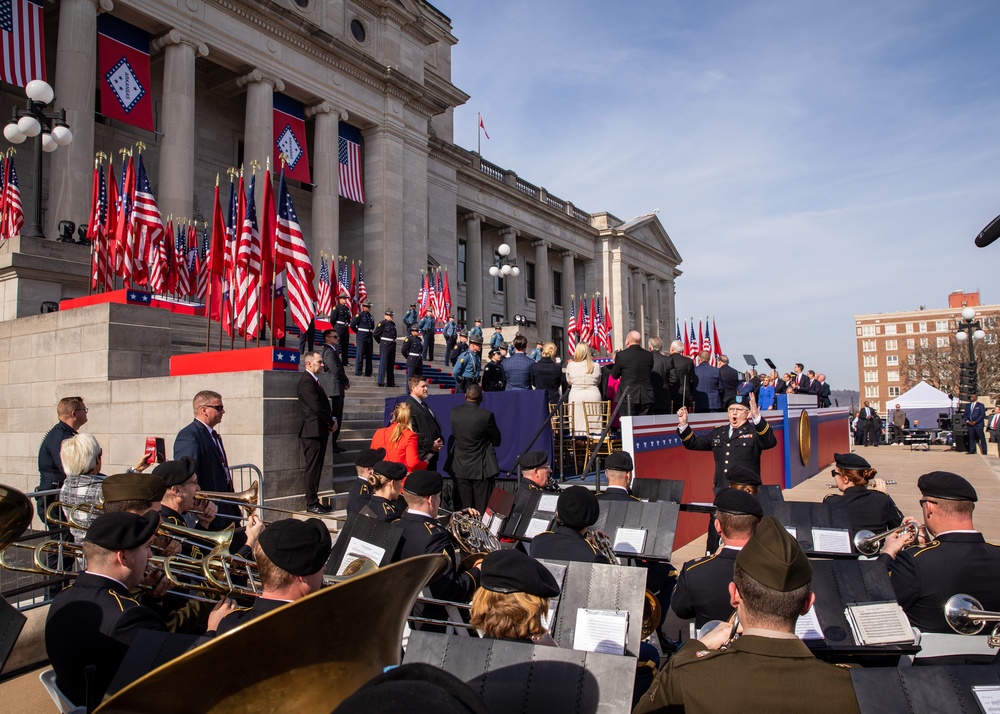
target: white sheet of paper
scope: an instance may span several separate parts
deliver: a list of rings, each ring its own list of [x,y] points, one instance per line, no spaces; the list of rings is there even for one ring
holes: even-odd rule
[[[848,530],[838,529],[812,528],[813,550],[818,552],[839,553],[850,554],[852,551],[852,545]]]
[[[549,520],[540,518],[531,518],[523,536],[529,539],[533,539],[538,534],[547,530],[549,524]]]
[[[491,534],[495,536],[499,536],[499,534],[502,529],[504,521],[504,517],[497,514],[493,516],[491,521],[488,527]]]
[[[543,626],[547,632],[551,633],[553,624],[555,620],[559,602],[559,598],[551,598],[549,601],[549,608],[547,614],[543,616],[541,621]]]
[[[536,510],[548,513],[555,513],[557,509],[558,494],[545,494],[540,496]]]
[[[594,610],[579,608],[577,612],[573,649],[594,652],[618,655],[624,655],[628,626],[628,613],[624,611],[604,610]]]
[[[647,532],[645,529],[638,529],[619,527],[616,532],[613,548],[616,552],[635,554],[641,554],[644,548]]]
[[[815,607],[813,607],[804,615],[799,616],[796,622],[795,633],[801,640],[811,640],[824,639],[821,626],[817,617]]]
[[[377,566],[381,561],[385,554],[385,549],[372,544],[355,537],[351,537],[346,552],[338,569],[336,575],[342,575],[348,566],[360,557],[370,558]]]
[[[909,621],[901,607],[896,601],[891,602],[857,603],[849,604],[845,612],[858,643],[864,645],[876,645],[911,642],[914,636]]]
[[[491,510],[487,509],[484,513],[482,518],[484,526],[489,530],[494,519],[494,514]]]
[[[972,690],[976,698],[980,708],[984,714],[1000,714],[1000,686],[989,686],[981,685],[979,686],[973,686]]]
[[[786,530],[792,537],[797,539],[797,531],[795,527],[790,527],[786,526],[785,528]]]

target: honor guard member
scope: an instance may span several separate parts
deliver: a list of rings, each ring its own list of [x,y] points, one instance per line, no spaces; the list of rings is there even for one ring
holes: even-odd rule
[[[448,314],[447,319],[443,327],[442,334],[445,341],[445,347],[444,362],[447,366],[453,364],[451,357],[456,345],[458,333],[458,327],[453,315]]]
[[[451,360],[450,365],[453,367],[460,355],[469,349],[469,335],[467,330],[461,330],[458,334],[458,341],[451,354]]]
[[[355,461],[357,477],[348,492],[346,510],[347,516],[357,515],[371,498],[372,492],[369,478],[373,473],[373,467],[385,458],[385,448],[372,449],[368,448],[361,450]]]
[[[834,453],[835,467],[831,471],[841,495],[831,494],[824,498],[824,503],[831,509],[846,510],[849,516],[850,528],[855,531],[869,530],[876,534],[902,525],[903,515],[890,496],[885,492],[868,487],[874,478],[873,486],[878,486],[881,479],[875,479],[877,473],[863,457],[854,453],[840,454]]]
[[[482,388],[484,392],[493,391],[504,391],[507,383],[506,379],[506,375],[502,361],[502,354],[500,349],[491,349],[489,353],[489,358],[482,370]]]
[[[334,309],[331,319],[335,331],[339,338],[341,362],[345,368],[349,366],[349,361],[348,356],[350,337],[349,326],[352,319],[351,309],[348,305],[349,295],[342,293],[338,297],[338,303]]]
[[[652,687],[633,710],[634,714],[681,711],[691,714],[722,712],[809,712],[817,714],[853,714],[859,710],[848,670],[819,661],[795,634],[796,620],[811,609],[816,597],[811,591],[812,566],[797,542],[774,517],[764,518],[735,560],[733,582],[728,586],[731,607],[735,607],[743,635],[735,640],[731,638],[732,627],[726,623],[699,640],[691,640],[675,653],[658,675]],[[738,682],[742,686],[721,686],[728,682]]]
[[[737,465],[744,466],[759,474],[761,452],[778,444],[773,431],[762,417],[753,393],[747,397],[737,396],[728,406],[729,424],[715,428],[706,435],[695,435],[688,425],[688,413],[685,406],[678,411],[678,433],[686,450],[712,451],[715,463],[714,483],[713,489],[716,494],[729,485],[727,475],[728,471]],[[718,546],[718,537],[711,525],[708,533],[707,554],[713,553]]]
[[[407,477],[403,495],[408,507],[398,520],[393,523],[393,527],[401,529],[400,547],[395,561],[426,554],[445,553],[453,564],[446,571],[429,585],[431,596],[436,599],[468,603],[481,579],[478,564],[463,572],[459,572],[459,561],[449,531],[436,520],[440,504],[444,478],[437,472],[418,469]],[[440,620],[448,620],[448,614],[443,606],[417,602],[412,612],[413,617]],[[413,628],[444,632],[444,627],[415,623]]]
[[[368,377],[372,376],[372,357],[373,353],[372,340],[372,332],[375,327],[375,322],[370,310],[372,304],[366,301],[363,305],[363,309],[350,322],[350,329],[356,333],[356,352],[355,375],[362,375],[362,359],[364,362],[364,376]]]
[[[529,547],[531,556],[538,559],[609,564],[607,559],[597,551],[585,536],[589,527],[597,521],[600,515],[600,509],[596,496],[588,489],[582,486],[572,486],[560,493],[557,503],[557,519],[555,529],[538,534],[531,542]]]
[[[163,522],[176,526],[189,527],[185,515],[195,507],[195,495],[199,490],[194,461],[187,456],[180,459],[162,462],[155,467],[152,474],[162,479],[166,489],[161,499],[160,514]],[[196,527],[203,530],[211,530],[210,526],[218,511],[217,505],[211,501],[202,501],[198,507],[201,512],[196,515]],[[187,543],[182,546],[183,554],[193,557],[201,557],[206,551],[198,546]]]
[[[469,349],[461,353],[452,371],[452,375],[456,381],[458,390],[462,392],[470,385],[479,381],[481,372],[480,354],[482,347],[482,336],[470,335],[469,342]]]
[[[433,308],[429,308],[427,312],[418,324],[422,335],[423,351],[422,358],[431,361],[434,359],[434,347],[435,329],[436,321]]]
[[[397,520],[406,509],[406,502],[401,496],[404,481],[407,475],[406,465],[396,462],[382,460],[374,466],[372,475],[368,480],[372,493],[370,500],[360,511],[360,515],[382,521],[391,522]]]
[[[56,674],[56,685],[70,701],[90,711],[99,704],[121,664],[134,637],[142,630],[167,631],[165,623],[154,611],[139,604],[129,592],[142,581],[150,554],[150,544],[160,523],[159,515],[152,511],[142,516],[126,512],[108,513],[97,518],[89,528],[82,546],[87,565],[86,571],[78,576],[73,584],[54,597],[48,613],[45,628],[45,647]],[[209,626],[213,628],[232,608],[232,601],[224,598],[212,612]]]
[[[491,350],[496,349],[500,349],[505,342],[502,330],[502,323],[499,322],[495,324],[495,332],[491,336],[489,344]]]
[[[404,326],[408,333],[411,326],[418,323],[418,313],[416,309],[416,303],[411,303],[403,318]]]
[[[733,613],[728,587],[733,578],[733,567],[737,556],[747,542],[763,516],[762,508],[757,498],[739,489],[731,488],[719,492],[715,498],[716,515],[714,526],[721,538],[723,546],[717,553],[687,562],[681,569],[670,603],[676,616],[683,620],[694,619],[697,628],[713,620],[725,622]]]
[[[301,520],[289,518],[274,522],[262,531],[254,548],[254,557],[262,587],[260,596],[255,598],[251,607],[236,609],[225,617],[218,626],[217,634],[221,635],[252,620],[317,591],[322,587],[325,568],[332,549],[332,540],[329,530],[319,518]]]
[[[407,382],[414,376],[422,376],[423,372],[423,363],[422,359],[423,349],[423,343],[420,337],[419,326],[415,324],[410,326],[410,333],[404,340],[402,344],[402,353],[407,365]]]
[[[629,487],[631,479],[631,473],[634,467],[631,455],[623,450],[611,454],[606,458],[604,464],[608,486],[602,493],[597,496],[598,501],[641,501],[630,493]]]
[[[521,478],[515,496],[515,501],[511,516],[524,513],[532,492],[557,492],[561,490],[557,483],[550,479],[552,470],[548,463],[548,455],[545,451],[535,450],[526,452],[520,456],[518,461],[521,471]]]
[[[542,349],[543,343],[540,341],[538,341],[533,349],[528,356],[533,361],[537,363],[541,358],[542,354]]]
[[[483,337],[482,322],[483,322],[481,318],[476,318],[474,321],[474,327],[469,330],[470,341],[473,336],[477,336],[481,339]]]
[[[394,372],[394,365],[396,350],[396,325],[393,320],[394,313],[391,308],[387,308],[384,313],[384,319],[377,324],[373,333],[373,339],[379,344],[380,354],[380,363],[377,386],[384,387],[395,387]]]
[[[922,496],[920,503],[925,527],[931,540],[925,544],[910,548],[903,548],[909,539],[903,534],[887,537],[880,560],[889,568],[897,599],[913,626],[924,632],[952,633],[944,617],[943,604],[952,596],[959,593],[968,594],[980,601],[985,611],[1000,611],[1000,547],[986,542],[982,534],[974,529],[972,516],[977,498],[977,492],[966,479],[954,473],[935,471],[920,476],[917,484]]]

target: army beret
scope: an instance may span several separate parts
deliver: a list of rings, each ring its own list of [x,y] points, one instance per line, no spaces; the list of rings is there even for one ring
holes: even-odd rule
[[[356,458],[354,465],[364,467],[374,467],[376,464],[384,459],[386,452],[384,448],[372,449],[362,449]]]
[[[488,553],[481,563],[482,588],[493,592],[506,593],[522,592],[544,598],[559,597],[560,590],[553,576],[543,564],[519,550],[513,548]]]
[[[750,468],[738,465],[728,469],[726,473],[727,480],[731,483],[745,485],[755,485],[759,486],[762,482],[760,476]]]
[[[462,337],[468,338],[468,331],[464,329],[459,332],[459,336]]]
[[[736,395],[736,396],[727,401],[726,407],[727,409],[735,405],[745,408],[749,410],[750,409],[749,400],[749,396]]]
[[[835,464],[837,468],[848,470],[865,470],[871,468],[870,463],[860,455],[852,453],[840,454],[835,453],[834,458]]]
[[[166,487],[163,479],[159,475],[142,473],[134,474],[128,473],[110,475],[101,483],[103,500],[107,502],[137,500],[160,501],[164,494]]]
[[[483,339],[481,335],[472,335],[469,339],[471,344],[476,344],[483,345]]]
[[[394,316],[394,311],[390,308],[386,308],[384,311],[384,315]]]
[[[537,450],[526,452],[520,456],[518,463],[522,469],[533,469],[541,467],[547,464],[549,459],[548,454],[544,451]]]
[[[605,468],[625,472],[631,472],[634,467],[633,460],[630,454],[625,451],[619,451],[611,454],[605,459]]]
[[[400,702],[407,702],[407,711],[413,714],[488,714],[488,710],[480,695],[461,679],[437,666],[424,663],[411,662],[390,669],[370,680],[345,700],[334,710],[334,714],[382,714],[399,711]]]
[[[406,478],[407,474],[405,465],[397,462],[385,460],[381,460],[373,466],[373,472],[393,481],[398,481]]]
[[[719,512],[737,515],[751,515],[762,519],[763,511],[759,501],[756,496],[737,488],[728,488],[720,491],[714,500],[714,504]]]
[[[189,457],[185,456],[175,460],[162,462],[155,467],[152,473],[162,478],[165,485],[168,488],[182,484],[190,479],[195,472],[195,461]]]
[[[976,502],[978,498],[976,491],[970,482],[958,475],[950,472],[934,471],[920,476],[917,483],[918,488],[923,496],[935,497],[946,500],[968,501]]]
[[[441,493],[443,488],[443,478],[439,472],[427,470],[418,470],[410,473],[406,480],[404,489],[405,491],[418,496],[432,496]]]
[[[781,592],[789,592],[810,583],[812,575],[812,566],[796,539],[792,537],[781,523],[771,515],[763,518],[746,544],[737,556],[736,564],[751,577],[766,587]]]
[[[568,527],[576,529],[581,529],[593,525],[597,520],[600,514],[599,503],[594,493],[583,486],[572,486],[561,493],[558,498],[557,505],[557,514],[560,521]]]
[[[287,518],[271,524],[261,532],[258,542],[265,555],[279,568],[294,575],[303,576],[314,574],[324,568],[329,557],[332,547],[332,541],[329,531],[320,519],[312,518],[302,520]]]
[[[92,522],[84,540],[107,550],[116,551],[130,550],[147,544],[153,536],[160,524],[160,514],[155,511],[150,511],[141,516],[130,512],[105,513]]]

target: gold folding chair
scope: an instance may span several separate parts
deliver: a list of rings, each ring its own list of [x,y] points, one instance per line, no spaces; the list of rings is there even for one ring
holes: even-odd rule
[[[606,456],[621,448],[621,439],[620,434],[616,437],[609,433],[598,449],[598,443],[601,434],[608,425],[611,411],[611,401],[601,401],[599,402],[583,402],[584,411],[587,427],[587,452],[584,463],[588,463],[591,457],[596,452],[600,456]]]
[[[560,434],[562,434],[563,465],[565,469],[572,462],[573,473],[577,474],[579,468],[577,459],[578,447],[574,432],[573,415],[573,405],[569,403],[563,403],[560,409],[552,416],[551,421],[554,444],[553,452],[558,460]],[[558,461],[552,465],[555,470]]]

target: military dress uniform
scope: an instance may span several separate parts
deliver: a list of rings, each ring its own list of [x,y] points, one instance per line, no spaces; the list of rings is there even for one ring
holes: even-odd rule
[[[373,338],[379,343],[380,355],[380,365],[378,377],[378,386],[395,387],[394,372],[394,364],[396,352],[396,325],[391,318],[393,312],[387,311],[388,316],[377,324],[373,333]]]
[[[348,516],[358,514],[362,509],[369,502],[372,497],[372,492],[371,487],[366,478],[358,477],[352,485],[348,492],[346,511]]]
[[[679,433],[683,446],[689,450],[704,451],[712,451],[715,461],[714,488],[715,494],[730,485],[726,475],[729,470],[737,465],[747,467],[760,475],[760,456],[763,451],[777,446],[777,438],[763,417],[757,426],[749,419],[729,436],[729,424],[717,427],[707,434],[696,436],[688,425]]]
[[[372,332],[375,327],[375,321],[369,310],[363,310],[350,321],[350,329],[356,333],[356,352],[355,375],[362,375],[362,360],[364,360],[364,376],[372,377]],[[364,305],[370,308],[370,302]]]
[[[597,495],[598,501],[632,501],[641,502],[641,500],[630,494],[628,490],[622,487],[616,486],[608,486],[605,491]]]
[[[845,489],[842,494],[831,494],[825,497],[823,502],[832,510],[845,510],[848,514],[852,531],[867,530],[877,533],[896,528],[902,524],[903,514],[888,494],[861,486],[852,486]]]
[[[173,509],[161,503],[160,510],[160,518],[163,523],[175,526],[189,527],[183,516]],[[197,545],[193,544],[187,540],[182,542],[181,553],[186,556],[194,558],[201,558],[207,552]],[[200,530],[206,530],[198,524],[194,527]]]
[[[251,607],[242,607],[236,608],[222,619],[216,631],[216,635],[221,635],[251,621],[256,618],[273,611],[289,603],[289,601],[258,597],[255,598]]]
[[[419,326],[422,337],[423,347],[423,358],[429,361],[433,361],[434,355],[435,317],[432,313],[428,312],[419,322]]]
[[[401,498],[394,502],[380,496],[373,495],[369,501],[360,511],[360,515],[382,521],[389,522],[393,522],[402,516],[406,509],[406,505],[405,500]]]
[[[339,338],[339,343],[341,362],[345,368],[349,366],[349,361],[348,356],[350,337],[349,326],[352,320],[352,316],[350,308],[345,304],[338,302],[331,316],[331,320],[335,331]]]
[[[545,559],[578,562],[609,564],[608,560],[596,550],[592,544],[577,530],[563,525],[557,525],[554,530],[540,533],[532,540],[529,548],[531,556],[537,559]]]
[[[695,625],[699,628],[707,622],[714,620],[725,621],[733,614],[728,587],[732,581],[735,560],[739,550],[735,548],[725,547],[715,554],[696,559],[684,564],[678,576],[677,583],[670,601],[672,609],[680,619],[695,619]]]
[[[411,331],[410,335],[405,338],[402,344],[402,355],[406,361],[407,369],[407,383],[412,376],[422,376],[423,372],[423,363],[422,359],[423,349],[423,343],[418,334]]]

